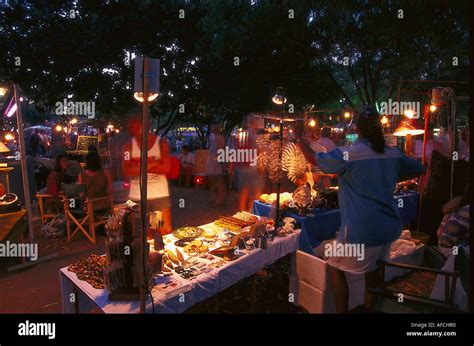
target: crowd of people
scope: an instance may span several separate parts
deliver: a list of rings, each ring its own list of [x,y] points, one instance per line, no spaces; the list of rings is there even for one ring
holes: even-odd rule
[[[424,167],[421,163],[423,140],[414,140],[411,159],[397,150],[386,147],[378,113],[369,107],[357,117],[357,134],[359,139],[354,145],[343,147],[337,144],[330,127],[323,126],[318,132],[318,137],[307,137],[305,142],[298,144],[308,160],[321,171],[324,185],[334,185],[337,179],[342,220],[340,241],[357,241],[366,244],[370,250],[365,263],[333,262],[334,289],[340,293],[338,303],[340,310],[344,310],[346,299],[345,286],[341,272],[347,271],[367,274],[367,280],[375,281],[375,263],[386,256],[388,246],[399,234],[401,227],[392,197],[396,182],[402,179],[420,176],[420,193],[422,201],[419,229],[430,236],[430,245],[437,245],[443,255],[448,255],[453,245],[467,244],[469,233],[469,208],[468,199],[470,188],[468,174],[469,156],[469,127],[456,136],[449,126],[444,126],[436,137],[432,126],[428,128]],[[210,189],[215,193],[211,208],[220,208],[225,203],[230,179],[239,193],[239,209],[251,211],[253,201],[269,187],[257,167],[246,164],[229,164],[218,161],[218,152],[228,144],[218,124],[213,124],[210,128],[206,160],[203,173]],[[87,195],[91,198],[98,198],[113,194],[112,174],[103,166],[103,161],[96,147],[91,146],[84,158],[84,169],[76,176],[69,175],[70,163],[67,154],[56,154],[54,168],[48,175],[44,192],[52,196],[61,196],[64,184],[83,184]],[[148,133],[148,211],[160,213],[161,223],[160,231],[164,234],[172,232],[170,190],[167,177],[171,168],[172,156],[167,139]],[[131,137],[123,147],[122,154],[129,153],[122,161],[122,173],[130,182],[129,199],[140,204],[140,166],[142,127],[138,113],[129,117],[128,130]],[[188,144],[182,144],[180,152],[176,159],[179,164],[180,176],[178,181],[186,187],[193,187],[196,162],[195,154]],[[247,149],[257,149],[256,143],[261,129],[249,123],[247,127]],[[34,131],[30,137],[32,155],[40,154],[42,140],[40,134]],[[454,163],[456,173],[451,177],[451,154],[454,148],[458,155]],[[349,159],[341,157],[343,148],[350,154]],[[96,205],[97,210],[109,208],[105,203]],[[384,228],[383,232],[369,232],[378,228]],[[302,140],[301,136],[293,135],[297,142]],[[360,210],[371,210],[368,215]]]

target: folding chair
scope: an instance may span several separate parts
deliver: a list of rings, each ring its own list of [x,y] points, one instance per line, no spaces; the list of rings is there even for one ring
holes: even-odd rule
[[[34,220],[41,219],[41,224],[44,226],[47,220],[56,217],[60,213],[59,206],[61,202],[61,197],[51,195],[47,194],[36,194],[35,197],[37,198],[38,202],[39,217]]]
[[[385,282],[381,288],[368,288],[368,292],[377,296],[377,305],[380,309],[384,306],[390,306],[392,303],[384,304],[385,300],[392,301],[397,301],[402,293],[407,311],[414,312],[435,313],[433,312],[460,313],[459,308],[454,302],[454,297],[457,279],[460,277],[459,271],[456,264],[453,272],[430,268],[390,262],[380,261],[380,265],[381,275],[383,276],[385,272],[385,267],[392,267],[409,270],[413,272],[424,272],[445,276],[444,300],[435,299],[413,293],[396,291],[388,287],[392,282]]]
[[[67,224],[67,237],[69,242],[80,230],[94,245],[96,242],[96,228],[100,225],[106,224],[107,218],[96,215],[97,210],[94,207],[97,202],[104,201],[109,201],[110,211],[111,213],[113,209],[113,196],[109,195],[104,197],[89,199],[87,196],[84,184],[63,184],[64,199],[63,200],[64,208]],[[76,226],[74,230],[72,230],[72,225]]]

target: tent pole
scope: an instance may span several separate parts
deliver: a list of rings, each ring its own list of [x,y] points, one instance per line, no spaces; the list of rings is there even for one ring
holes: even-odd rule
[[[28,181],[27,168],[26,155],[24,133],[21,106],[18,93],[18,87],[15,82],[14,86],[14,94],[15,102],[17,106],[16,114],[18,131],[18,139],[20,150],[20,159],[22,179],[24,199],[25,206],[27,211],[27,220],[28,224],[29,240],[32,244],[34,241],[33,219],[31,202],[29,185]]]
[[[147,285],[146,278],[146,257],[145,259],[147,236],[148,231],[147,184],[148,160],[148,140],[149,118],[148,109],[149,101],[148,103],[149,85],[149,62],[148,57],[144,57],[143,64],[143,101],[142,124],[141,153],[141,194],[140,198],[141,210],[141,220],[142,232],[141,247],[140,251],[141,251],[140,257],[142,261],[141,265],[142,269],[140,277],[141,284],[140,285],[140,313],[145,313],[146,309],[146,289]]]

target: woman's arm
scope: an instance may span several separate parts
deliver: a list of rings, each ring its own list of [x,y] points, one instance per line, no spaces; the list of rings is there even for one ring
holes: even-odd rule
[[[140,159],[132,159],[131,154],[132,150],[132,146],[131,143],[128,143],[123,146],[123,155],[122,164],[123,172],[124,176],[129,177],[135,177],[140,175]]]
[[[417,160],[411,158],[404,154],[402,154],[400,167],[399,180],[397,181],[402,181],[415,178],[418,177],[426,172],[426,168]]]
[[[164,174],[168,173],[171,167],[171,165],[169,155],[169,149],[168,142],[165,140],[160,140],[159,146],[160,144],[161,159],[159,160],[155,160],[151,162],[149,162],[148,172],[151,173],[160,174]]]

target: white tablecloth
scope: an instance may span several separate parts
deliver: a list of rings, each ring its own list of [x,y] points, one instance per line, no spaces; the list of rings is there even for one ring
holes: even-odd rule
[[[154,313],[180,313],[197,303],[213,296],[246,277],[250,276],[259,270],[290,253],[297,251],[299,244],[300,230],[288,236],[275,238],[273,242],[269,243],[266,249],[254,249],[246,253],[236,260],[228,263],[206,274],[202,274],[192,281],[186,281],[187,285],[183,290],[184,297],[179,295],[173,298],[168,299],[156,289],[152,291],[155,309]],[[69,272],[65,266],[60,271],[60,278],[62,295],[63,313],[74,313],[75,303],[70,301],[71,295],[76,289],[77,293],[77,304],[80,312],[86,312],[95,306],[107,313],[139,313],[139,302],[114,301],[116,302],[108,302],[108,291],[104,289],[95,289],[86,282],[78,279],[75,273]],[[147,312],[152,313],[152,305],[149,297],[147,303]],[[177,273],[172,274],[178,279]]]

